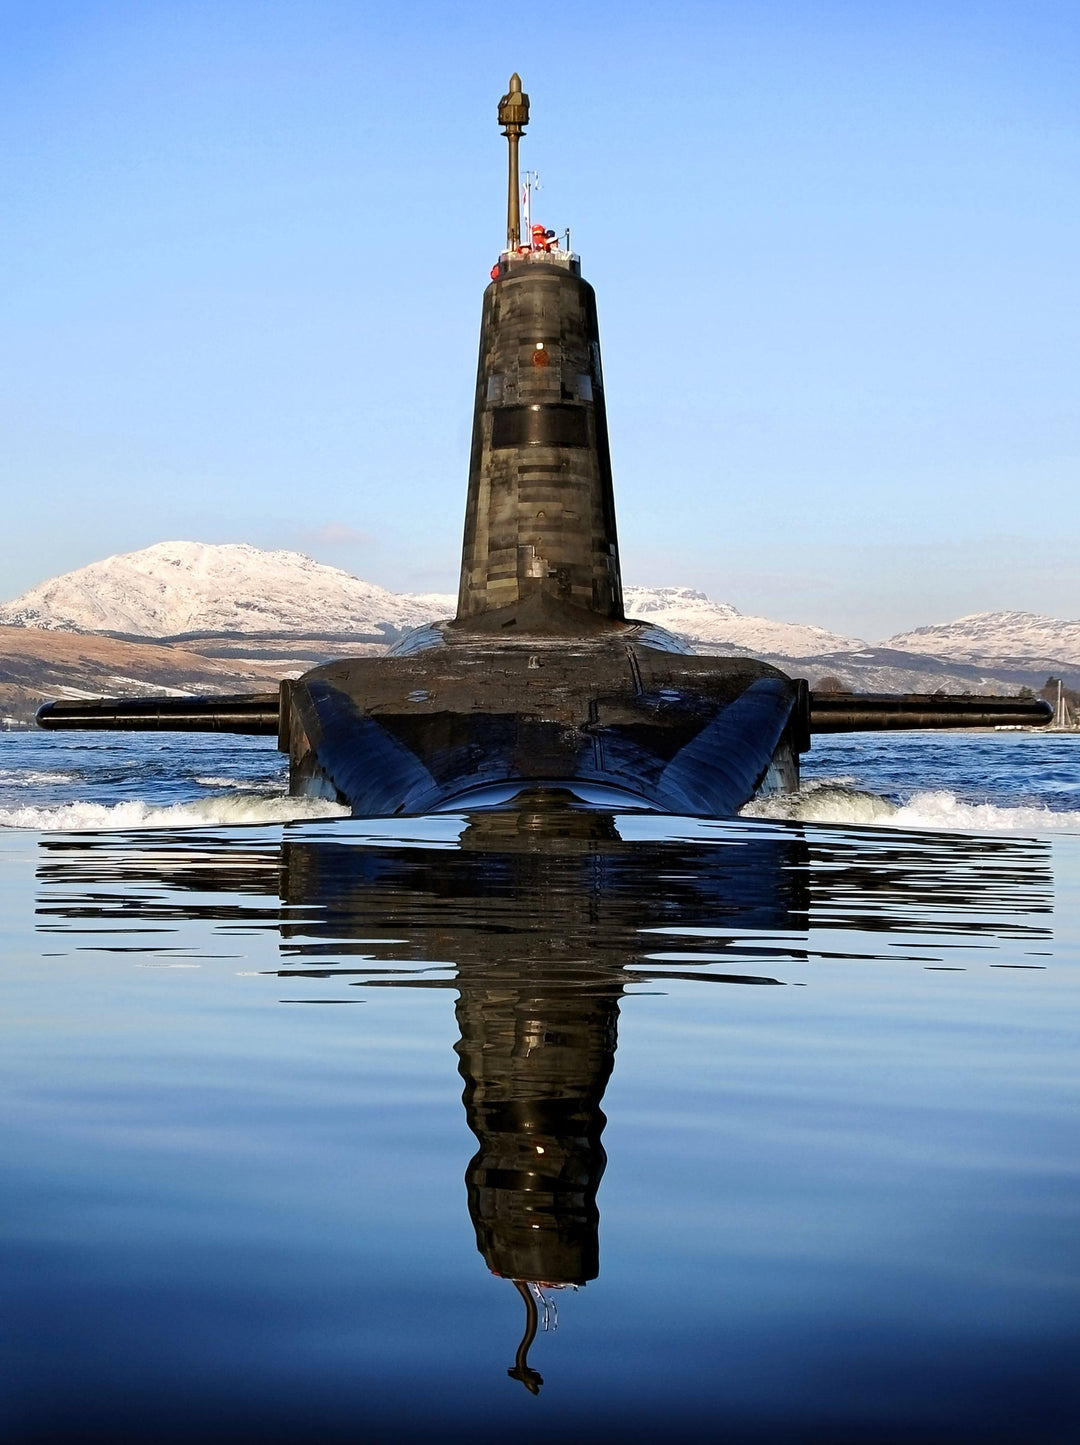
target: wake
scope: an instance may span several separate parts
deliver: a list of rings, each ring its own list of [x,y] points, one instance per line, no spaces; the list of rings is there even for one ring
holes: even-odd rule
[[[1055,810],[1039,805],[1006,806],[965,801],[947,789],[918,791],[902,805],[838,782],[808,782],[796,793],[752,802],[742,809],[740,816],[751,818],[931,831],[954,830],[977,832],[1080,832],[1080,810]]]
[[[343,817],[350,816],[348,807],[322,800],[251,794],[207,798],[169,805],[154,805],[137,799],[109,804],[74,802],[51,807],[19,807],[0,810],[0,827],[49,831],[75,832],[170,828],[260,825]]]
[[[1011,806],[965,801],[948,789],[919,791],[902,805],[839,781],[807,782],[798,792],[753,802],[741,809],[741,818],[929,831],[1080,833],[1080,810],[1054,810],[1038,805]],[[20,806],[0,809],[0,828],[66,832],[100,832],[145,829],[253,826],[349,817],[349,808],[328,801],[246,791],[169,804],[133,800],[105,803],[77,801],[51,806]],[[212,779],[219,786],[234,780]]]

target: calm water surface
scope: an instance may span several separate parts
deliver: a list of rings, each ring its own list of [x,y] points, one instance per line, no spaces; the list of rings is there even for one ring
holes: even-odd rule
[[[1077,1040],[1080,1023],[1080,738],[839,741],[817,751],[800,816],[713,822],[556,810],[373,822],[313,817],[282,800],[279,760],[261,744],[90,739],[90,745],[0,736],[0,818],[30,826],[0,828],[4,1011],[0,1265],[5,1319],[2,1389],[5,1441],[703,1440],[738,1442],[1075,1442],[1080,1424],[1080,1171]]]

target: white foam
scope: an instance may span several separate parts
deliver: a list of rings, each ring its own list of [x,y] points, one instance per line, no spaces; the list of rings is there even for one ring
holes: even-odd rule
[[[892,822],[899,811],[897,805],[877,795],[855,789],[843,783],[823,783],[809,782],[794,793],[778,795],[748,804],[740,813],[745,817],[811,822],[864,825],[870,823]]]
[[[964,802],[948,790],[917,792],[897,813],[891,821],[897,826],[933,829],[961,829],[969,831],[1030,831],[1080,832],[1080,810],[1054,810],[1038,805],[1003,807],[994,804]]]
[[[163,806],[133,800],[110,804],[76,802],[54,807],[25,807],[0,810],[0,827],[72,832],[189,827],[257,825],[349,816],[349,808],[323,800],[252,795],[216,797]]]
[[[280,779],[263,781],[233,777],[209,775],[207,776],[196,776],[194,780],[198,785],[210,788],[245,790],[256,793],[269,793],[280,794],[282,783]]]
[[[833,782],[809,782],[794,794],[780,795],[749,804],[741,811],[743,817],[860,826],[876,826],[933,831],[956,830],[975,832],[1080,832],[1080,811],[1055,810],[1035,805],[1007,807],[989,803],[965,802],[948,789],[916,792],[907,802],[898,805],[882,797]]]
[[[68,772],[49,770],[0,769],[0,782],[10,785],[21,786],[37,786],[61,783],[70,783],[76,781],[76,775]]]

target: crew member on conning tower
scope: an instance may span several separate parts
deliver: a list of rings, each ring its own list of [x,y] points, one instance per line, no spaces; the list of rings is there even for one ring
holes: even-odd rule
[[[556,248],[556,232],[546,228],[541,224],[533,224],[531,228],[531,249],[535,251],[542,251],[549,252]]]

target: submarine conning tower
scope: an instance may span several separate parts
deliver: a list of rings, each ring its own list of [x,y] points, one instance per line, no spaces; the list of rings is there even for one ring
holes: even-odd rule
[[[550,238],[520,237],[517,144],[528,118],[528,99],[516,74],[499,107],[499,119],[510,146],[507,247],[499,258],[484,296],[459,597],[455,625],[486,630],[519,624],[528,631],[576,629],[624,619],[595,293],[581,276],[579,258]]]

